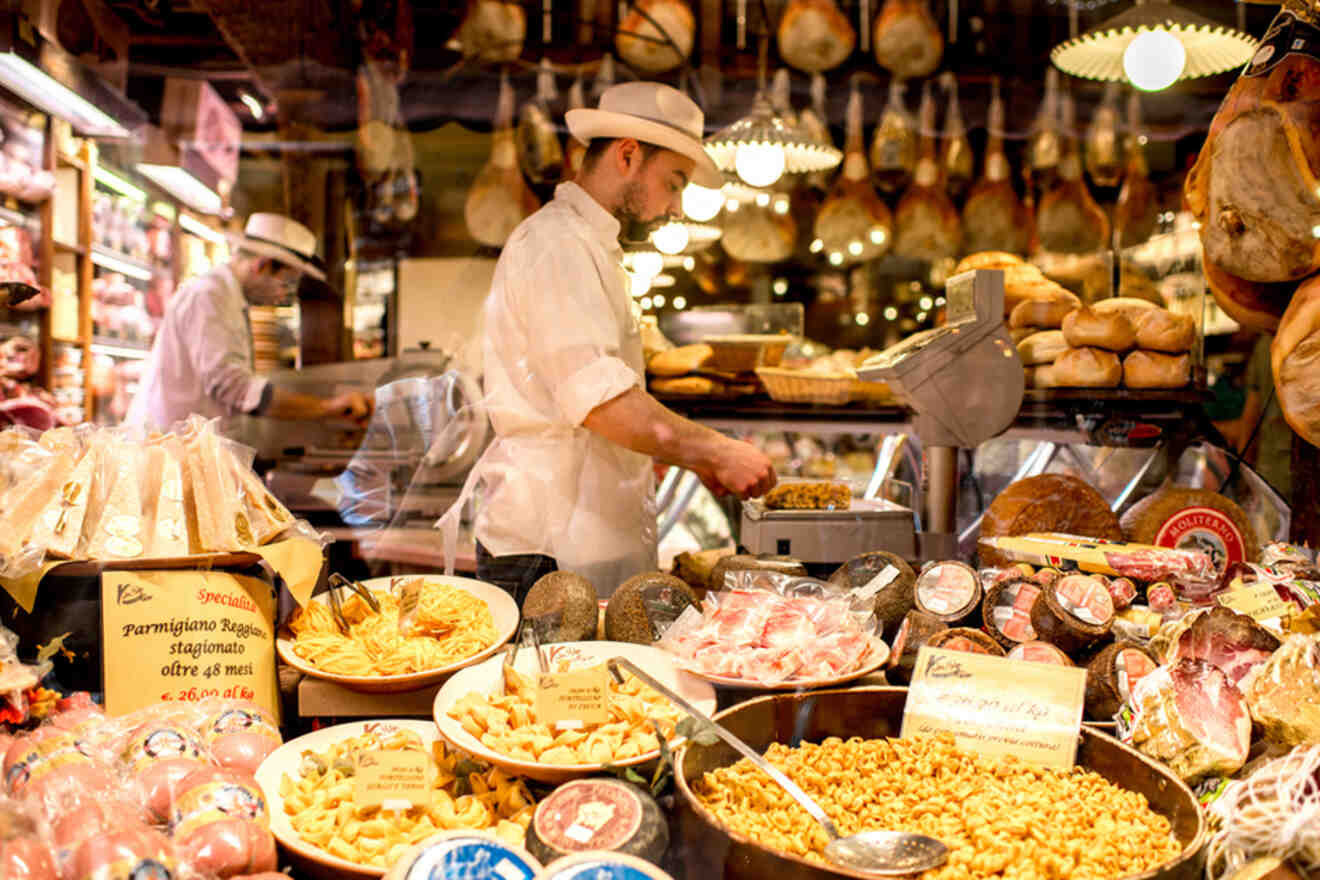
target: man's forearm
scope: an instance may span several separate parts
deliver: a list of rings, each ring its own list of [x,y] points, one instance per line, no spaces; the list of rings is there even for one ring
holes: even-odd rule
[[[291,391],[273,385],[270,404],[258,414],[282,420],[316,420],[326,416],[325,401],[320,397]]]
[[[583,426],[613,443],[668,463],[696,470],[705,470],[714,466],[719,446],[727,440],[717,432],[682,417],[663,406],[648,393],[637,387],[633,388],[598,406],[590,412],[583,422]]]

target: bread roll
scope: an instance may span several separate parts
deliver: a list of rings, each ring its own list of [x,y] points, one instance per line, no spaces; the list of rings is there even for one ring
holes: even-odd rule
[[[1060,289],[1051,291],[1044,296],[1025,300],[1016,305],[1010,315],[1009,326],[1013,328],[1034,327],[1048,329],[1057,329],[1061,327],[1065,317],[1080,306],[1080,300],[1071,292]]]
[[[1092,347],[1070,348],[1058,357],[1053,366],[1053,379],[1058,387],[1114,388],[1118,386],[1123,376],[1123,367],[1117,355],[1110,351]]]
[[[1009,329],[1009,335],[1015,346],[1022,341],[1036,333],[1040,332],[1041,328],[1033,327],[1022,327]]]
[[[1131,353],[1125,358],[1123,365],[1123,382],[1126,387],[1134,389],[1169,389],[1185,387],[1191,380],[1190,356],[1186,354],[1168,354],[1138,350]]]
[[[714,353],[710,345],[702,343],[674,348],[657,354],[647,363],[647,370],[654,375],[664,377],[682,376],[697,369],[709,360]]]
[[[1102,313],[1088,307],[1083,307],[1068,314],[1062,322],[1062,332],[1069,345],[1075,348],[1094,347],[1120,352],[1133,348],[1135,344],[1135,332],[1131,323],[1125,315],[1119,312]]]
[[[1060,355],[1069,348],[1062,332],[1058,330],[1048,330],[1035,333],[1018,343],[1017,349],[1024,366],[1035,366],[1054,362]]]
[[[684,376],[686,377],[654,379],[650,384],[651,393],[660,394],[687,395],[709,395],[723,387],[716,381],[704,376]]]
[[[1054,376],[1053,364],[1043,364],[1035,366],[1025,367],[1025,374],[1026,386],[1030,388],[1043,389],[1053,388],[1057,385]]]
[[[1003,269],[1007,267],[1023,265],[1024,261],[1016,255],[1010,253],[997,251],[984,251],[966,256],[956,266],[954,274],[959,274],[978,269]]]
[[[1135,321],[1136,346],[1141,349],[1177,354],[1189,351],[1195,342],[1196,333],[1194,320],[1188,315],[1176,314],[1165,309],[1156,308],[1145,312]]]
[[[1161,307],[1144,299],[1120,296],[1097,300],[1091,306],[1092,310],[1102,313],[1123,313],[1134,326],[1136,322],[1144,313]]]

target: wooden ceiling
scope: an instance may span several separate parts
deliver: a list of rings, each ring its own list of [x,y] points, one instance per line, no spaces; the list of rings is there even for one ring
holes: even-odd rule
[[[403,110],[411,128],[424,131],[453,119],[478,128],[488,127],[500,70],[464,63],[458,53],[445,47],[461,19],[465,3],[409,0],[57,0],[65,41],[88,44],[87,28],[122,28],[128,33],[127,92],[152,115],[158,114],[164,76],[205,76],[232,102],[249,130],[267,130],[290,121],[332,131],[353,129],[358,122],[354,73],[361,59],[361,39],[374,28],[398,28],[401,3],[411,23],[411,67],[401,89]],[[1076,5],[1076,25],[1083,31],[1132,6],[1130,0],[929,0],[947,38],[951,37],[942,66],[959,74],[965,115],[972,129],[983,123],[991,76],[1003,77],[1011,128],[1025,130],[1034,117],[1051,48],[1071,35],[1070,5]],[[750,31],[745,48],[736,46],[736,0],[691,0],[699,23],[718,28],[718,39],[699,32],[689,68],[711,125],[725,124],[743,113],[756,89],[758,34],[768,19],[771,33],[787,0],[746,0]],[[533,91],[533,65],[546,55],[563,68],[594,65],[608,47],[614,0],[552,0],[552,40],[541,41],[541,0],[522,0],[528,14],[528,34],[521,58],[509,71],[521,98]],[[1175,139],[1204,130],[1234,73],[1180,84],[1143,102],[1156,138]],[[831,121],[841,125],[848,80],[859,73],[866,91],[868,120],[883,106],[887,74],[861,51],[829,75]],[[1230,26],[1242,25],[1259,38],[1273,16],[1274,7],[1219,0],[1181,0],[1184,8]],[[1073,80],[1082,120],[1102,92],[1097,85]],[[258,120],[238,101],[241,91],[254,95],[275,110],[277,117]],[[605,29],[582,28],[583,12],[597,7]],[[839,0],[839,6],[857,23],[862,0]],[[807,77],[794,76],[795,102],[807,101]],[[872,15],[883,0],[868,0]],[[771,40],[770,66],[778,66]],[[677,84],[678,71],[662,77]]]

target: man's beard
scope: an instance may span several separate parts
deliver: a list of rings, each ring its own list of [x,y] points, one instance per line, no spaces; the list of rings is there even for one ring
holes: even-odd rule
[[[626,184],[622,193],[621,203],[615,214],[621,225],[619,238],[623,242],[645,242],[655,230],[664,224],[666,218],[663,214],[648,221],[642,220],[640,215],[643,209],[644,195],[642,183],[633,181]]]

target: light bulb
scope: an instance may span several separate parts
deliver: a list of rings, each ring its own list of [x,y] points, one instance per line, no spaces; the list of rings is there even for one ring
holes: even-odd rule
[[[686,248],[689,242],[689,231],[683,224],[671,222],[660,227],[652,233],[651,240],[661,253],[671,255],[678,254]]]
[[[778,278],[773,281],[772,287],[774,294],[782,296],[788,292],[789,285],[787,280],[783,278]]]
[[[858,313],[855,317],[855,323],[860,326],[866,326],[869,322],[869,315],[866,313]]]
[[[735,168],[740,178],[749,185],[756,187],[766,187],[777,181],[784,172],[786,160],[784,150],[778,145],[759,143],[755,144],[744,144],[738,147],[735,154]]]
[[[685,297],[681,296],[676,296],[673,301],[673,306],[675,310],[681,310],[685,308],[687,304]]]
[[[930,310],[933,305],[933,298],[926,296],[919,299],[919,307],[923,310]]]
[[[843,264],[843,253],[835,251],[837,252],[831,252],[828,259],[831,265],[838,266]]]
[[[649,286],[650,280],[663,271],[663,260],[660,254],[652,251],[643,251],[632,254],[633,269],[636,274],[645,277]]]
[[[860,256],[864,249],[862,242],[855,239],[848,244],[848,251],[853,256]]]
[[[703,222],[713,219],[720,211],[724,204],[724,198],[720,190],[703,187],[695,184],[688,184],[683,191],[682,202],[683,212],[694,221]]]
[[[876,226],[871,229],[869,235],[871,242],[876,245],[880,245],[884,243],[886,236],[885,228]]]
[[[786,198],[781,197],[776,199],[773,207],[775,212],[780,215],[784,215],[788,213],[790,209],[790,201]]]
[[[764,208],[768,206],[770,202],[770,197],[768,193],[758,193],[755,198],[755,202],[758,207]]]
[[[809,249],[811,253],[820,253],[824,248],[824,243],[822,239],[816,238],[811,243]]]
[[[1186,51],[1181,41],[1173,34],[1162,29],[1140,31],[1124,51],[1123,62],[1125,74],[1134,86],[1145,91],[1159,91],[1173,84],[1182,74],[1186,60]]]
[[[690,272],[695,268],[695,258],[691,256],[688,256],[684,258],[682,265],[684,269]]]
[[[643,296],[640,301],[640,307],[644,310],[649,310],[652,306],[652,299],[648,296]]]
[[[740,202],[735,199],[729,198],[725,205],[725,209],[730,213],[737,212],[740,208]]]
[[[630,293],[633,298],[639,298],[645,295],[649,290],[651,286],[651,278],[634,272],[629,274],[630,284]]]
[[[660,308],[665,305],[666,299],[663,294],[656,294],[652,299],[653,304],[656,308]]]
[[[886,307],[883,314],[886,320],[894,321],[898,316],[898,309],[890,305],[890,307]]]

